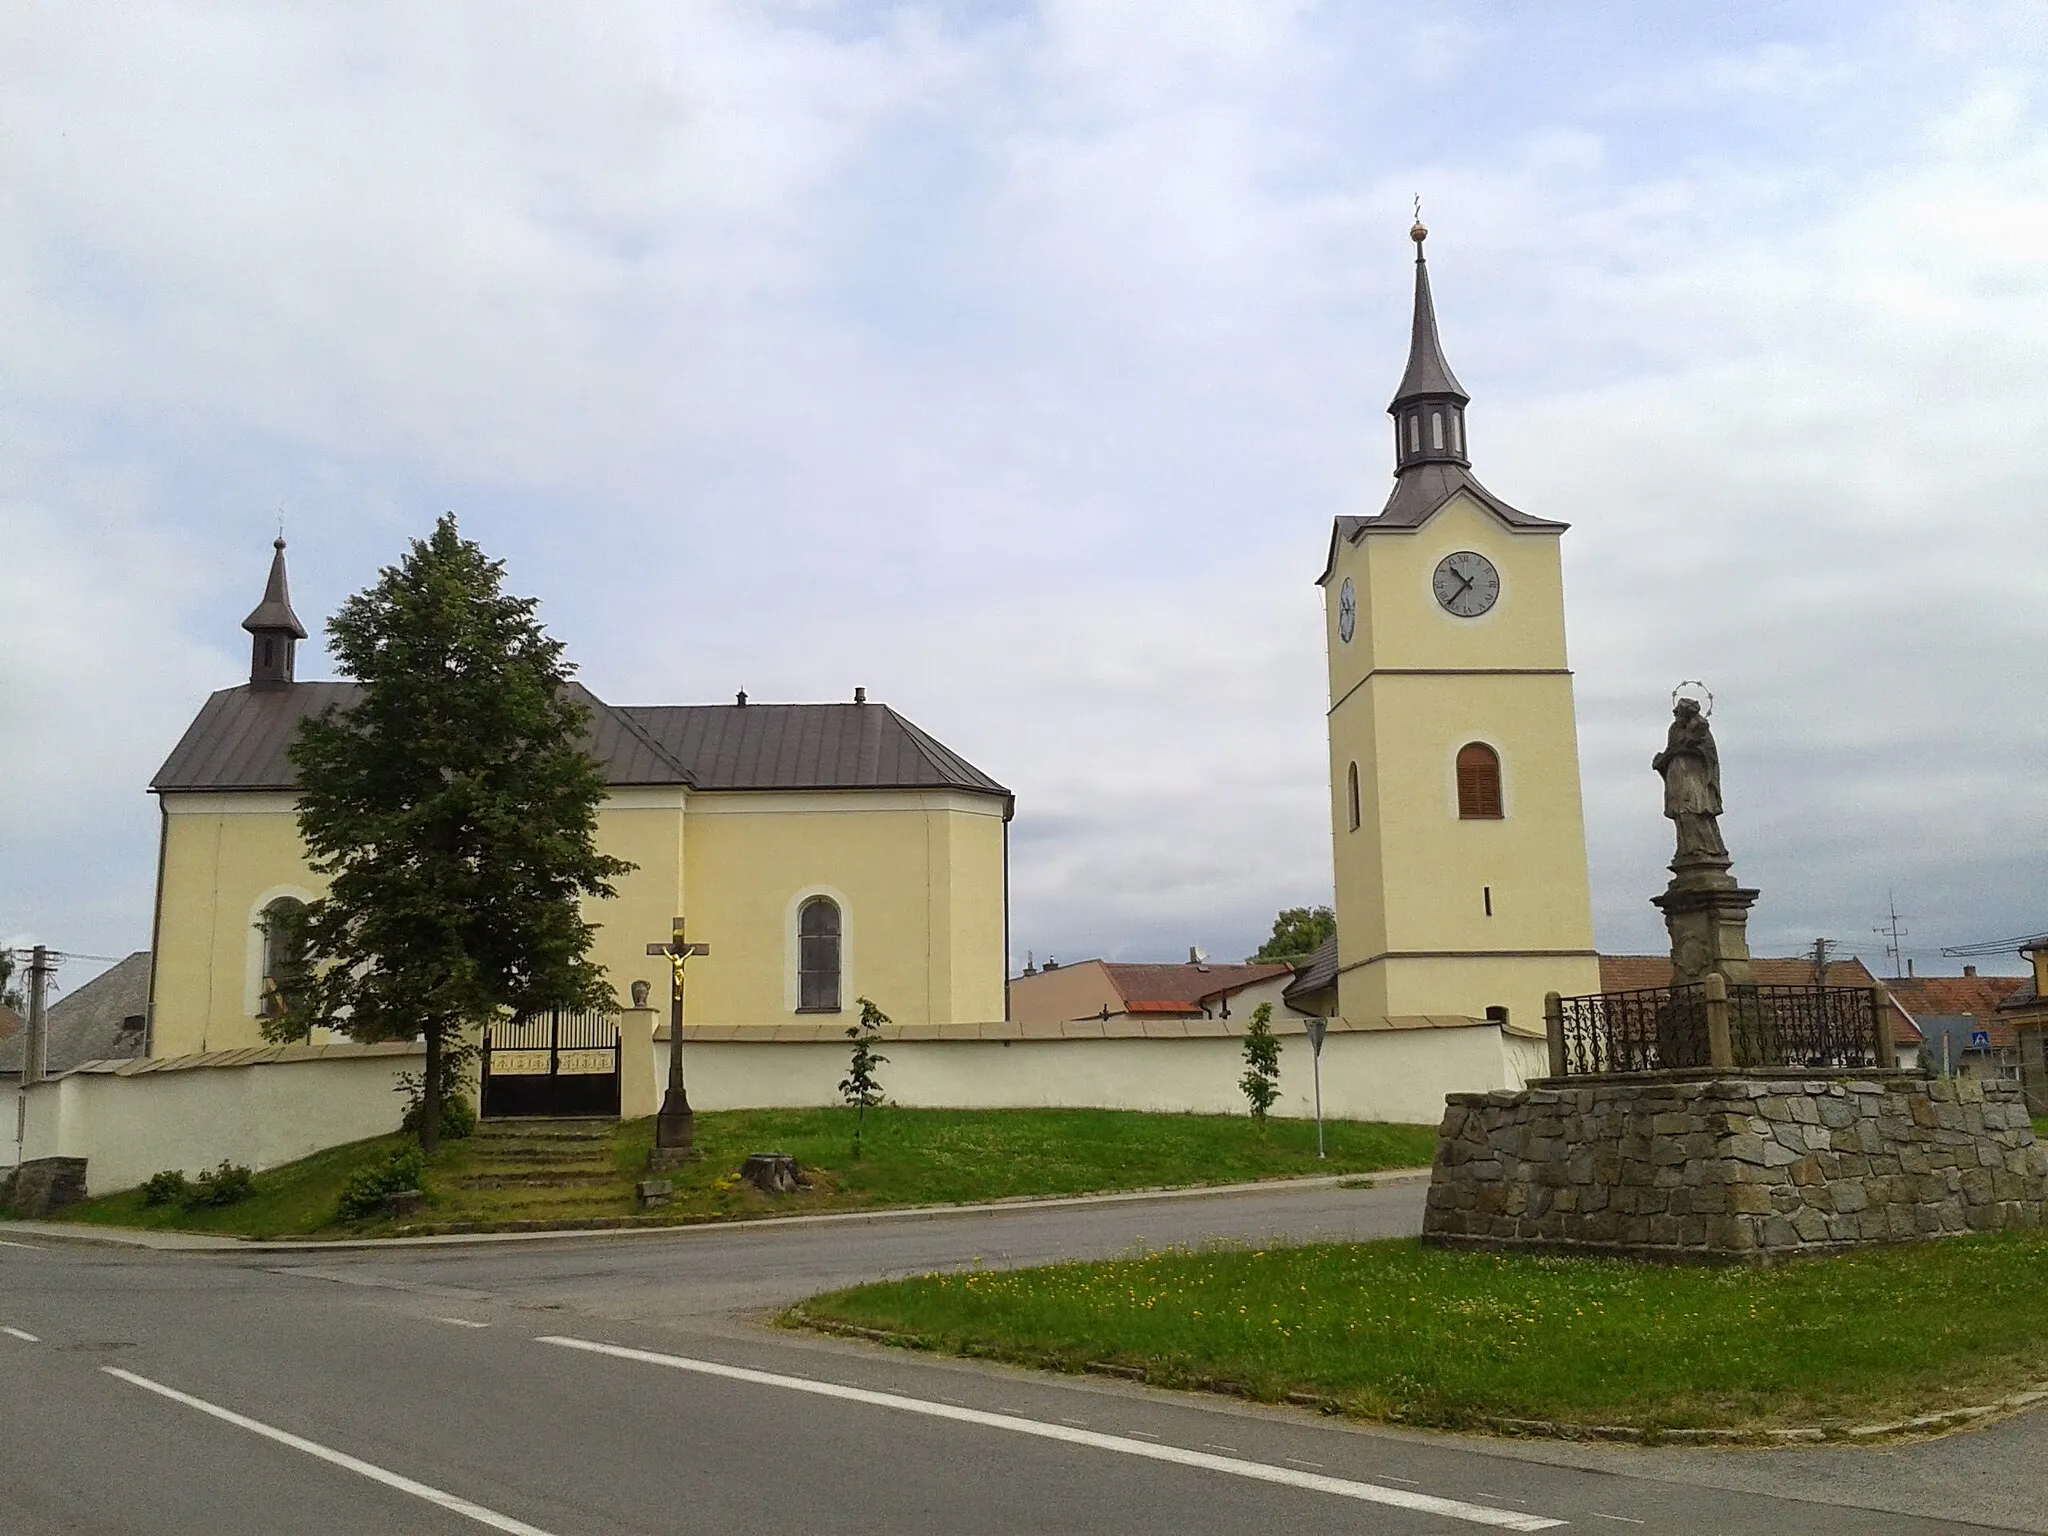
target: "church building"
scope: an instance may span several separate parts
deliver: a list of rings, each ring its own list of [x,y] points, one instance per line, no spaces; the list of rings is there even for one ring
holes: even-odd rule
[[[857,1015],[856,998],[867,995],[904,1027],[1003,1020],[1007,937],[1007,833],[1015,802],[1003,786],[860,688],[850,703],[689,705],[613,706],[576,687],[589,716],[587,748],[601,765],[610,791],[598,815],[598,847],[638,866],[585,913],[599,927],[593,951],[623,1004],[636,980],[667,997],[668,963],[646,947],[669,940],[675,917],[712,953],[690,967],[688,1019],[692,1026],[814,1026]],[[278,539],[263,599],[242,626],[253,636],[249,682],[211,694],[151,784],[162,810],[147,1054],[167,1058],[260,1045],[282,959],[266,944],[266,914],[322,894],[299,837],[289,744],[304,717],[352,702],[357,684],[295,680],[295,648],[307,635],[290,604],[283,539]]]
[[[1417,223],[1413,327],[1407,367],[1389,409],[1395,428],[1395,486],[1378,515],[1337,517],[1324,571],[1337,939],[1311,976],[1324,1010],[1346,1020],[1400,1022],[1450,1014],[1509,1022],[1516,1033],[1541,1035],[1543,994],[1598,992],[1572,682],[1567,662],[1560,542],[1568,525],[1523,513],[1484,487],[1472,473],[1464,392],[1442,353],[1423,246],[1427,231]]]

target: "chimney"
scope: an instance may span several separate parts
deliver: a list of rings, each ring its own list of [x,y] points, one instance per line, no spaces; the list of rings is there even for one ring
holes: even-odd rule
[[[853,702],[857,705],[863,705],[867,702],[866,697],[866,691],[864,686],[856,686],[854,690],[854,695]]]
[[[1963,974],[1965,978],[1976,978],[1978,975],[1978,968],[1974,965],[1965,965],[1963,968]]]
[[[1908,958],[1906,962],[1906,976],[1911,979],[1915,975],[1913,959]]]
[[[736,707],[746,707],[748,703],[748,696],[745,690],[741,688],[736,695]]]

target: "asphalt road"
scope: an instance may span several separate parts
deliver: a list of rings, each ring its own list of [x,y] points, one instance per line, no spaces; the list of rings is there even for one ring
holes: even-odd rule
[[[765,1329],[765,1312],[815,1290],[872,1276],[1123,1252],[1136,1245],[1392,1235],[1419,1225],[1417,1184],[865,1222],[720,1229],[540,1243],[308,1252],[161,1253],[62,1243],[8,1231],[0,1257],[0,1533],[458,1533],[490,1529],[555,1536],[815,1532],[1438,1532],[1559,1528],[1680,1532],[1912,1533],[1992,1528],[2048,1531],[2042,1429],[2025,1418],[1970,1436],[1895,1450],[1676,1453],[1486,1442],[1349,1427],[1302,1413],[1168,1394],[1092,1377],[1053,1378]]]

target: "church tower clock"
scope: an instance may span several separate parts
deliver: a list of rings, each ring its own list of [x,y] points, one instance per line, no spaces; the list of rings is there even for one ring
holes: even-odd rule
[[[1494,496],[1472,476],[1465,416],[1469,399],[1442,355],[1419,222],[1417,226],[1413,330],[1407,367],[1389,410],[1395,425],[1395,487],[1379,515],[1337,517],[1324,573],[1340,1015],[1357,1022],[1484,1015],[1504,1007],[1516,1027],[1541,1031],[1543,994],[1597,992],[1573,692],[1566,657],[1560,538],[1568,525],[1527,515]]]

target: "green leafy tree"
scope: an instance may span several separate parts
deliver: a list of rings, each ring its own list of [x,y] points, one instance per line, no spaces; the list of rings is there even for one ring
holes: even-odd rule
[[[425,1151],[437,1147],[448,1086],[475,1053],[474,1031],[509,1012],[616,1006],[602,969],[587,957],[595,928],[580,915],[579,898],[614,895],[611,881],[634,866],[596,851],[593,832],[605,788],[600,770],[582,744],[588,713],[567,688],[571,668],[536,619],[536,601],[502,592],[503,565],[460,536],[452,513],[369,588],[348,600],[327,627],[340,670],[363,685],[354,706],[307,718],[290,750],[300,785],[299,825],[315,871],[329,879],[328,894],[285,917],[291,952],[304,958],[287,991],[281,1031],[300,1034],[311,1022],[331,1024],[360,1042],[421,1038],[426,1050],[419,1134]]]
[[[1262,1002],[1254,1011],[1244,1034],[1242,1053],[1247,1069],[1240,1079],[1239,1086],[1246,1098],[1253,1118],[1262,1123],[1279,1095],[1280,1046],[1271,1029],[1272,1004]]]
[[[1336,932],[1334,909],[1328,906],[1286,908],[1276,916],[1271,936],[1249,960],[1253,962],[1285,962],[1302,960]]]
[[[873,1070],[889,1060],[874,1050],[882,1026],[892,1022],[870,999],[862,997],[858,999],[861,1010],[859,1022],[846,1030],[846,1037],[853,1041],[848,1076],[837,1085],[846,1104],[857,1109],[854,1157],[860,1158],[865,1109],[882,1102],[882,1090]]]

